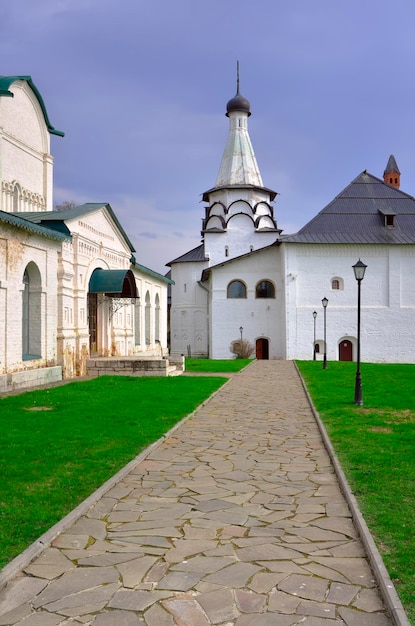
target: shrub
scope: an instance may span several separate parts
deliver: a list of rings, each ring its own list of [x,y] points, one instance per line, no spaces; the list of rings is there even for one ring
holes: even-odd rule
[[[234,354],[237,359],[249,359],[253,355],[255,351],[255,347],[246,339],[238,340],[232,342],[230,346],[230,351]]]

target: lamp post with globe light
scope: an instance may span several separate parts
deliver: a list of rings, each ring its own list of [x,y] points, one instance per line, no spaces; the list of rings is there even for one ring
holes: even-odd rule
[[[354,404],[363,405],[361,376],[360,369],[360,338],[361,304],[361,283],[364,277],[367,266],[360,259],[353,266],[354,273],[358,286],[357,316],[357,366],[355,384]]]

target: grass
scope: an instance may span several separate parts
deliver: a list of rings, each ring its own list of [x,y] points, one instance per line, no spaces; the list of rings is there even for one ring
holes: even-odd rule
[[[317,410],[324,424],[366,521],[411,622],[415,625],[415,542],[414,538],[415,514],[415,365],[395,364],[362,364],[361,369],[364,406],[353,405],[356,364],[348,362],[329,362],[327,370],[323,370],[321,362],[301,361],[298,365]]]
[[[87,497],[150,444],[159,438],[223,384],[226,379],[217,377],[136,378],[136,377],[100,377],[91,381],[76,382],[46,390],[39,390],[0,399],[0,472],[2,479],[0,486],[0,568],[6,564]]]
[[[186,358],[185,365],[187,371],[196,372],[221,373],[238,372],[250,363],[253,359],[231,359],[227,360],[209,359],[202,359]]]

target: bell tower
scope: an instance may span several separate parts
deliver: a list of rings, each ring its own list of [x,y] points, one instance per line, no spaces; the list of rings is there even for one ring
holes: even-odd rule
[[[209,204],[205,209],[202,230],[205,252],[212,265],[256,250],[275,242],[280,232],[274,218],[272,203],[277,195],[275,191],[264,187],[254,151],[248,131],[248,119],[251,115],[250,102],[240,93],[239,61],[237,67],[237,93],[226,105],[226,115],[229,120],[229,128],[227,140],[214,187],[203,194],[203,200]]]

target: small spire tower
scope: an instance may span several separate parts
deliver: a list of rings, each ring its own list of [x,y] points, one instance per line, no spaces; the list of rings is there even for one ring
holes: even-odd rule
[[[400,188],[400,178],[401,174],[398,168],[394,155],[392,154],[389,158],[386,168],[383,175],[384,181],[388,185],[398,189]]]
[[[263,187],[261,175],[257,164],[255,155],[248,131],[248,118],[251,114],[249,101],[240,94],[240,77],[239,60],[237,63],[237,90],[236,94],[227,104],[226,110],[226,115],[229,119],[229,132],[227,141],[216,181],[216,187],[228,185],[249,184]]]

